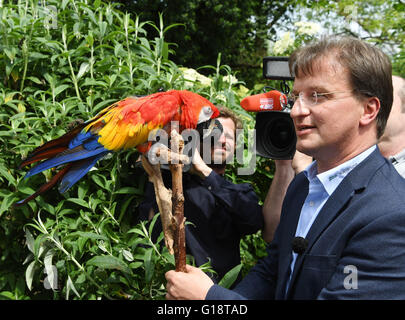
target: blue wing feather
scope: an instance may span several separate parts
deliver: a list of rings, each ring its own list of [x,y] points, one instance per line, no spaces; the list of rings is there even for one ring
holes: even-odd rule
[[[95,164],[101,158],[109,152],[105,152],[92,157],[73,164],[73,165],[66,175],[65,174],[62,180],[58,189],[60,193],[64,193],[70,188],[88,172]]]
[[[97,142],[98,136],[90,132],[86,133],[82,131],[69,143],[69,148],[56,156],[45,161],[35,166],[29,170],[25,176],[27,178],[39,173],[45,170],[67,163],[82,160],[87,158],[91,158],[98,155],[102,154],[106,154],[110,150],[104,148],[102,145]]]
[[[74,137],[70,142],[69,145],[69,149],[72,149],[78,146],[82,145],[82,143],[83,143],[90,139],[94,139],[94,138],[98,139],[98,136],[97,136],[89,131],[87,132],[82,131]]]

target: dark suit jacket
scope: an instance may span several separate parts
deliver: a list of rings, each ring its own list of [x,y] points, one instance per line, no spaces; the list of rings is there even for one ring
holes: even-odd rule
[[[405,299],[405,180],[397,172],[390,162],[382,157],[378,148],[347,175],[327,201],[312,225],[306,237],[309,243],[306,251],[297,257],[288,292],[285,292],[286,282],[289,276],[292,251],[291,243],[295,233],[301,209],[308,192],[308,181],[303,173],[297,175],[290,185],[284,201],[280,223],[273,241],[268,247],[268,256],[259,262],[233,291],[215,285],[209,290],[206,299],[389,299]]]

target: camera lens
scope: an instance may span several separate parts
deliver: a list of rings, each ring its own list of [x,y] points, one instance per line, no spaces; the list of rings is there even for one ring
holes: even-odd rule
[[[294,128],[291,127],[291,123],[287,119],[281,118],[274,120],[268,124],[268,133],[267,135],[271,143],[275,148],[282,149],[288,148],[294,138]]]
[[[288,112],[270,111],[268,112],[259,112],[256,117],[256,151],[258,155],[269,158],[276,159],[292,159],[295,152],[296,136],[293,122]]]

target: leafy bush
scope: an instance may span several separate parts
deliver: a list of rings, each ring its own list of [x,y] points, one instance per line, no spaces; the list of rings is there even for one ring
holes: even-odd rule
[[[173,257],[164,249],[150,241],[150,230],[143,224],[135,224],[138,205],[142,198],[147,177],[137,162],[139,154],[135,151],[118,153],[107,159],[102,160],[73,188],[61,196],[55,189],[18,209],[12,207],[12,203],[29,195],[52,176],[53,170],[48,170],[27,180],[23,179],[24,171],[18,169],[21,158],[46,141],[60,136],[79,119],[86,120],[111,103],[131,95],[145,95],[161,90],[189,88],[216,103],[225,104],[239,113],[249,128],[253,123],[253,117],[239,107],[242,85],[231,82],[231,68],[220,64],[220,54],[217,66],[204,66],[214,72],[208,85],[197,80],[187,80],[184,71],[170,60],[173,45],[165,41],[165,33],[178,25],[164,26],[162,15],[158,26],[147,21],[132,20],[128,14],[118,11],[113,4],[100,1],[70,0],[38,2],[25,0],[14,4],[0,4],[0,199],[0,299],[97,299],[101,298],[126,299],[160,299],[164,297],[164,272],[174,267]],[[254,181],[263,181],[261,175],[271,178],[270,161],[259,159],[259,169],[253,177],[237,177],[234,166],[227,171],[228,177],[236,182],[250,181],[259,193],[266,192],[268,187]],[[246,247],[260,247],[261,237],[246,239]],[[250,251],[247,266],[252,265],[258,257]],[[147,23],[156,31],[156,35],[147,34],[144,28]]]

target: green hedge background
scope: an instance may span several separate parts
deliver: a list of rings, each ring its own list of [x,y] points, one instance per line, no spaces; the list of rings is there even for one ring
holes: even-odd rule
[[[131,20],[130,15],[117,10],[113,4],[96,1],[91,5],[84,1],[47,1],[46,6],[33,1],[25,1],[0,7],[0,145],[0,299],[160,299],[164,297],[164,272],[173,268],[173,257],[150,241],[150,230],[141,224],[136,225],[137,206],[142,199],[147,176],[137,162],[137,151],[117,153],[109,159],[104,159],[71,190],[62,195],[54,189],[23,207],[15,209],[12,204],[30,194],[53,175],[51,169],[24,181],[24,171],[17,168],[22,158],[36,147],[63,134],[78,119],[86,120],[111,103],[131,95],[143,95],[170,89],[189,89],[206,97],[214,103],[225,104],[240,114],[248,127],[254,125],[252,116],[242,110],[239,104],[244,89],[233,76],[229,67],[220,64],[220,54],[217,66],[205,66],[213,74],[208,79],[194,70],[180,67],[169,59],[174,47],[165,41],[166,32],[175,32],[176,24],[165,26],[161,14],[158,25],[138,18]],[[259,234],[246,239],[243,245],[245,272],[265,250]],[[271,178],[270,161],[262,160],[261,168],[257,174],[258,183],[256,189],[265,193]],[[240,181],[231,167],[226,174],[235,182]],[[153,34],[146,34],[145,25],[152,26]]]
[[[245,129],[254,128],[254,115],[245,112],[239,105],[241,99],[247,95],[261,92],[265,85],[278,85],[270,81],[259,81],[249,89],[244,82],[237,79],[239,75],[221,61],[221,53],[217,52],[217,61],[210,65],[201,66],[198,71],[173,63],[173,58],[178,50],[187,50],[167,41],[167,36],[183,26],[177,23],[165,25],[163,14],[158,14],[154,22],[144,20],[139,16],[118,10],[119,4],[100,1],[74,0],[30,0],[0,1],[0,299],[164,299],[164,273],[174,267],[173,256],[150,239],[151,226],[136,223],[137,207],[142,199],[147,176],[137,161],[139,154],[135,151],[118,153],[102,161],[66,194],[59,194],[56,188],[19,209],[13,208],[12,204],[32,193],[53,175],[53,171],[48,170],[27,180],[23,179],[25,171],[17,169],[21,159],[36,147],[63,134],[79,119],[87,120],[108,105],[127,96],[151,94],[160,90],[187,89],[203,95],[215,104],[223,104],[235,111],[243,120]],[[229,167],[226,172],[227,178],[236,183],[250,182],[263,202],[273,176],[274,164],[270,159],[257,158],[256,172],[250,176],[237,176],[238,163]],[[266,51],[269,55],[288,55],[295,47],[319,35],[311,23],[295,25],[294,37],[288,32],[281,35],[278,41],[268,44]],[[241,245],[242,263],[240,267],[243,275],[265,254],[265,245],[259,233],[243,238]],[[403,74],[403,50],[393,58],[396,73]],[[229,285],[239,268],[222,284]],[[320,1],[327,11],[330,4]],[[203,269],[211,270],[207,264]]]

